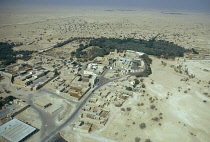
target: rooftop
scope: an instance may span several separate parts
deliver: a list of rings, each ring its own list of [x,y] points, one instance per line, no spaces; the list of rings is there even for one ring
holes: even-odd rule
[[[37,130],[33,127],[17,119],[14,119],[10,121],[1,126],[0,127],[0,136],[9,141],[14,142],[18,142],[24,139]]]

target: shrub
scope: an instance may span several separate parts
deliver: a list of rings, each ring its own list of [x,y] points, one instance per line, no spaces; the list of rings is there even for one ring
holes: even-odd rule
[[[153,121],[159,121],[159,118],[157,117],[152,118]]]
[[[121,108],[121,111],[125,111],[125,108]]]
[[[130,87],[126,87],[126,90],[130,91],[134,90]]]
[[[207,96],[209,94],[206,92],[203,94]]]
[[[139,80],[135,79],[135,83],[136,85],[140,83]]]
[[[151,140],[150,139],[146,139],[145,142],[151,142]]]
[[[139,125],[141,129],[142,129],[146,128],[146,124],[144,123],[142,123]]]
[[[127,111],[131,111],[131,108],[129,107],[126,108]]]
[[[135,142],[140,142],[141,139],[138,137],[136,137],[135,140]]]
[[[193,54],[199,54],[198,50],[197,52],[193,47],[192,50]]]
[[[150,107],[151,109],[155,109],[156,108],[155,105],[151,105]]]

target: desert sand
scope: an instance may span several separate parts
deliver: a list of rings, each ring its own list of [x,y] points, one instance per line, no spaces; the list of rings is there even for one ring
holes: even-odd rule
[[[110,37],[121,38],[128,37],[149,39],[159,34],[159,39],[167,40],[183,46],[186,48],[208,48],[210,44],[210,16],[208,13],[183,11],[171,12],[167,10],[154,10],[136,9],[132,10],[112,8],[104,8],[70,7],[59,7],[61,8],[51,7],[46,8],[40,7],[14,7],[6,8],[7,7],[1,9],[0,18],[0,41],[22,42],[24,45],[16,49],[18,50],[22,49],[27,50],[37,50],[49,48],[58,42],[74,37]]]

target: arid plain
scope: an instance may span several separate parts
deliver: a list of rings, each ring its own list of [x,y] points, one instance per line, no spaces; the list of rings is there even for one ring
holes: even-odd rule
[[[177,58],[173,60],[160,59],[150,56],[154,60],[151,66],[153,74],[143,80],[146,86],[145,90],[127,101],[123,105],[124,111],[120,108],[111,110],[111,116],[107,124],[103,129],[87,134],[76,134],[68,131],[68,126],[60,132],[67,141],[113,141],[124,142],[141,140],[142,141],[149,139],[153,142],[210,142],[210,109],[210,60],[190,60],[182,58]],[[103,37],[148,39],[158,35],[158,39],[169,41],[189,49],[193,48],[198,49],[210,49],[210,14],[201,12],[155,10],[116,8],[105,8],[63,7],[57,8],[53,7],[45,8],[30,7],[8,8],[5,7],[0,9],[0,41],[17,42],[22,42],[23,46],[15,47],[15,50],[32,50],[37,51],[46,49],[51,47],[58,42],[66,40],[72,37]],[[195,78],[186,80],[187,76],[174,70],[177,66],[182,66],[181,70],[183,71],[187,69],[189,73],[195,75]],[[76,49],[72,44],[69,48],[61,47],[61,51],[57,49],[56,54],[69,53]],[[146,126],[143,130],[140,126],[144,122]],[[156,108],[151,108],[152,104]],[[129,106],[131,110],[126,110]],[[113,86],[110,82],[108,85]]]

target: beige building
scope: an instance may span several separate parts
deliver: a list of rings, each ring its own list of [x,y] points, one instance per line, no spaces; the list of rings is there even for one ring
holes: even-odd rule
[[[91,130],[93,124],[89,123],[85,123],[82,121],[80,122],[79,122],[73,130],[79,132],[79,133],[83,133],[88,134]]]

